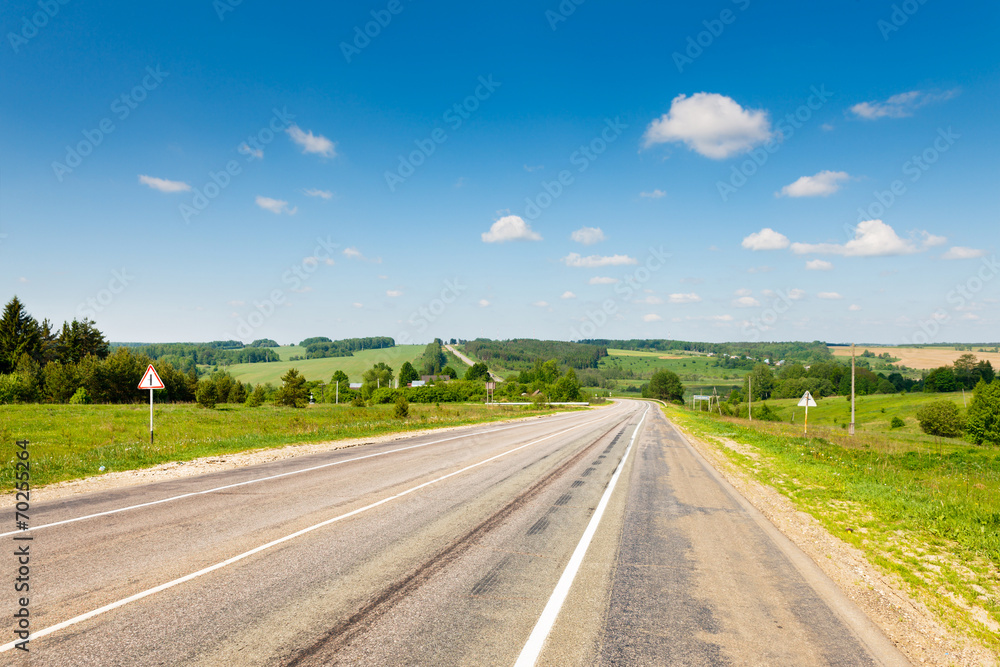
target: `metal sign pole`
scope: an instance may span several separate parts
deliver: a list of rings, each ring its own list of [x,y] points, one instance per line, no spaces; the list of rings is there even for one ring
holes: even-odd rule
[[[149,389],[150,399],[150,443],[152,446],[154,438],[153,415],[153,389]]]

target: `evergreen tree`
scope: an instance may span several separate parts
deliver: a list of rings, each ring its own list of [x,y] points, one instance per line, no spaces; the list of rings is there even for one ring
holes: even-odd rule
[[[0,318],[0,373],[9,373],[13,371],[24,354],[36,358],[40,357],[42,350],[42,342],[41,329],[37,321],[29,314],[16,295],[4,308],[3,314]]]
[[[275,397],[275,404],[299,408],[303,408],[307,405],[309,393],[306,387],[306,379],[294,368],[290,368],[282,377],[283,385],[278,391]]]

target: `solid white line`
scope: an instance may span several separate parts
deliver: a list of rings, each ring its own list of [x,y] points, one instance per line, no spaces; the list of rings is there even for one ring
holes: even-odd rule
[[[649,408],[647,407],[635,430],[628,446],[578,544],[520,654],[514,667],[534,667],[548,637],[580,567],[617,482],[624,468],[626,462]]]
[[[536,423],[530,422],[524,424],[520,424],[446,438],[430,442],[418,444],[337,461],[251,480],[235,483],[195,492],[191,492],[148,502],[68,519],[32,527],[25,531],[16,530],[0,534],[0,538],[31,531],[35,531],[84,520],[118,513],[229,489],[322,469],[329,467],[428,446],[445,442],[517,428]]]
[[[58,631],[120,607],[212,572],[278,545],[326,526],[357,515],[459,474],[478,467],[512,453],[552,438],[586,426],[591,426],[616,415],[610,415],[594,421],[580,424],[522,445],[411,488],[362,507],[305,528],[195,572],[138,593],[126,598],[85,613],[31,634],[28,639],[30,641]],[[0,653],[13,649],[21,640],[16,640],[0,646]]]

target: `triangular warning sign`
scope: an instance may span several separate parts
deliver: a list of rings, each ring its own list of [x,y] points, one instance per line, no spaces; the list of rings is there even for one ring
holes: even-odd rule
[[[164,389],[165,387],[161,379],[158,375],[154,367],[150,363],[138,387],[140,389]]]

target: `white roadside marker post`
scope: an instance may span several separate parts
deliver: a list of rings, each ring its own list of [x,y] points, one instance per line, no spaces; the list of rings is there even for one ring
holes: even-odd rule
[[[154,439],[153,408],[153,393],[155,389],[164,389],[165,386],[151,363],[147,369],[140,382],[138,388],[142,390],[148,389],[150,398],[150,443],[152,446]]]

